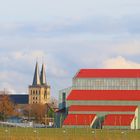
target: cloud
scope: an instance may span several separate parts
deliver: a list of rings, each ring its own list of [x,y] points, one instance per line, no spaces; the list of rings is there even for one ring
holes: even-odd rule
[[[121,56],[116,56],[118,57],[108,59],[103,62],[103,67],[106,68],[121,69],[140,69],[140,63],[138,63],[128,60]]]
[[[119,42],[119,43],[114,45],[114,52],[115,52],[121,55],[126,55],[129,56],[127,55],[131,56],[133,56],[131,55],[135,56],[140,54],[140,43],[139,39],[135,38],[136,39],[133,39],[132,38],[124,42]]]
[[[6,0],[1,2],[0,9],[0,19],[6,20],[8,21],[13,19],[17,21],[17,20],[24,21],[22,20],[35,21],[47,21],[50,19],[55,19],[59,20],[60,18],[69,17],[85,17],[93,15],[109,15],[113,17],[117,16],[116,17],[128,14],[138,13],[140,12],[139,5],[140,7],[140,2],[137,0],[129,0],[125,1],[119,0],[115,1],[109,0],[104,1],[102,0],[86,0],[88,1],[80,0],[72,0],[68,1],[64,0],[58,0],[60,1],[55,0],[49,1],[51,0],[39,0],[41,1],[35,0],[25,0],[21,2],[21,1],[16,0],[8,1],[10,0]]]
[[[28,85],[32,84],[32,82],[34,71],[35,65],[35,61],[38,60],[40,67],[41,70],[41,66],[42,62],[46,63],[47,73],[47,82],[51,84],[51,87],[53,87],[51,91],[52,93],[52,95],[56,95],[58,91],[58,90],[62,85],[57,83],[61,83],[61,79],[63,81],[65,81],[65,83],[69,83],[64,79],[67,79],[68,72],[59,61],[55,56],[50,54],[45,51],[47,50],[31,50],[27,52],[24,52],[22,49],[21,51],[17,51],[7,52],[5,56],[1,51],[0,55],[1,53],[0,65],[2,66],[0,70],[0,89],[4,89],[5,88],[8,90],[12,89],[14,92],[19,93],[27,93]]]
[[[58,1],[56,0],[43,0],[39,1],[27,0],[20,2],[18,0],[8,1],[6,0],[1,3],[0,8],[0,57],[1,55],[0,64],[0,88],[6,87],[13,90],[23,92],[27,91],[28,84],[32,83],[35,61],[38,60],[40,65],[42,62],[42,58],[43,58],[47,68],[47,81],[51,84],[52,94],[57,96],[58,90],[69,86],[75,73],[81,68],[103,68],[101,67],[110,68],[140,68],[138,63],[140,53],[139,48],[140,44],[139,40],[140,36],[140,1],[136,0],[130,0],[124,1],[120,0],[116,1],[108,0],[105,1],[101,0],[90,0],[84,1],[78,0],[74,1],[74,0],[69,1],[63,0]]]

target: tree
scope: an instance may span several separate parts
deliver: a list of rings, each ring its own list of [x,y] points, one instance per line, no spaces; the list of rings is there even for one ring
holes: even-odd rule
[[[43,118],[44,118],[47,111],[46,110],[46,105],[40,104],[29,104],[25,106],[22,111],[24,116],[28,116],[29,120],[32,118],[33,120],[33,117],[35,121],[38,122],[42,122]]]
[[[51,99],[50,104],[51,108],[57,108],[58,106],[58,101],[55,97],[51,97]]]
[[[42,121],[45,116],[46,112],[46,108],[45,105],[41,104],[32,104],[31,107],[31,114],[34,118],[35,117],[36,120],[40,122]]]
[[[1,120],[5,120],[6,118],[10,116],[14,116],[17,115],[16,106],[13,104],[8,95],[1,95],[0,98],[0,118]]]

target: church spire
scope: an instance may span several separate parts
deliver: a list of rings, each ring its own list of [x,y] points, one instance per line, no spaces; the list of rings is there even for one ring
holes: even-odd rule
[[[45,64],[42,64],[42,67],[40,76],[40,80],[42,85],[46,85],[47,84],[46,81],[46,77]]]
[[[35,72],[34,73],[33,84],[31,85],[40,85],[40,81],[39,72],[38,62],[36,62]]]

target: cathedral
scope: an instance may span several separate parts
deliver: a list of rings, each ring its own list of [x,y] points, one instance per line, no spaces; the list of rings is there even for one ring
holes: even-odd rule
[[[50,87],[47,83],[46,79],[46,75],[45,64],[42,64],[41,72],[39,72],[39,69],[38,62],[36,62],[35,70],[32,84],[33,85],[29,85],[29,104],[44,104],[48,103],[46,104],[50,103]]]

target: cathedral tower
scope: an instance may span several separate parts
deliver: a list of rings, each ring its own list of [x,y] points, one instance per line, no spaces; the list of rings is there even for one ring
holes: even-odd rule
[[[50,102],[50,87],[47,83],[46,81],[46,77],[45,64],[42,64],[42,68],[40,74],[39,73],[39,69],[38,62],[36,62],[35,70],[33,80],[32,85],[29,86],[29,104],[34,104],[36,103],[41,104],[45,104]]]

